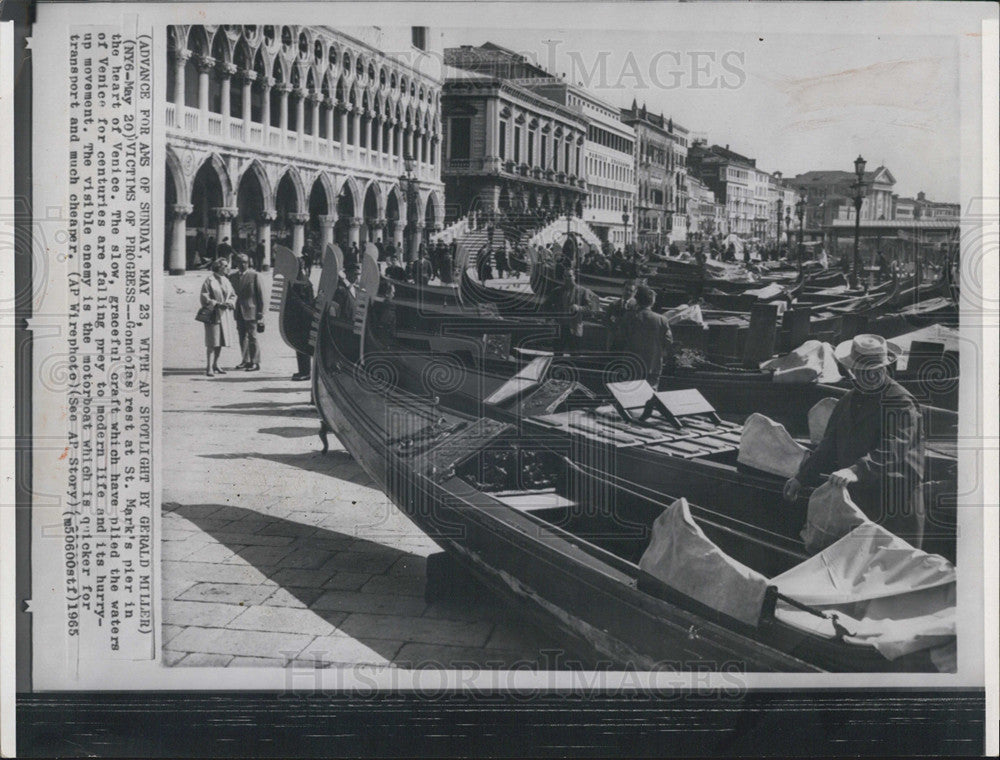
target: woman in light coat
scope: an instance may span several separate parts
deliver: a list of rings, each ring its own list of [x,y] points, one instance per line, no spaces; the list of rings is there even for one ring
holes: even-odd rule
[[[225,374],[218,364],[222,346],[235,345],[236,330],[233,315],[236,299],[236,295],[228,276],[228,264],[224,258],[219,258],[212,263],[212,273],[206,278],[201,289],[200,300],[202,306],[216,307],[217,323],[204,323],[206,354],[206,375],[212,377],[214,373]]]

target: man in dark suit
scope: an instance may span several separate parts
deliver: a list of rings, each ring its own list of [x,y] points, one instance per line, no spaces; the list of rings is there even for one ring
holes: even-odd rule
[[[583,320],[585,312],[592,311],[596,305],[599,309],[599,298],[590,290],[576,284],[575,274],[571,268],[565,268],[563,272],[563,282],[546,301],[548,311],[555,312],[560,329],[558,350],[569,353],[578,352],[583,336]]]
[[[415,263],[413,273],[414,281],[421,285],[427,285],[434,273],[434,268],[428,257],[426,247],[421,252],[420,256]]]
[[[307,341],[312,325],[312,320],[308,317],[314,307],[315,299],[314,290],[303,262],[300,259],[298,278],[289,284],[288,298],[290,303],[287,307],[285,329],[295,334],[297,340],[303,343]],[[292,381],[302,381],[310,379],[311,373],[311,353],[305,353],[296,351],[297,371],[292,377]]]
[[[345,277],[340,280],[333,297],[334,302],[337,306],[337,313],[340,318],[349,321],[353,321],[355,306],[358,294],[358,283],[360,268],[357,264],[348,264],[345,268]]]
[[[360,264],[360,255],[357,243],[352,242],[349,248],[344,252],[344,258],[345,270],[347,266]]]
[[[635,312],[627,318],[624,333],[624,341],[625,351],[639,359],[646,371],[646,378],[654,389],[658,387],[664,363],[664,355],[672,346],[672,333],[667,318],[652,311],[656,296],[654,291],[646,285],[642,285],[637,288],[635,296]]]
[[[232,282],[236,293],[235,318],[242,352],[242,363],[236,367],[248,371],[258,371],[260,367],[260,346],[257,338],[258,324],[263,318],[264,310],[263,290],[258,273],[250,267],[248,256],[239,253],[236,257],[237,272],[233,275]]]

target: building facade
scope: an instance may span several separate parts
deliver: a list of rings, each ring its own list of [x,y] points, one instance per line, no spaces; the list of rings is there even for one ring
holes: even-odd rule
[[[673,241],[685,241],[689,230],[689,192],[687,170],[688,130],[661,115],[649,113],[644,105],[640,108],[634,100],[632,106],[621,111],[621,120],[636,131],[635,163],[637,196],[636,201],[636,233],[640,242],[661,246]]]
[[[453,220],[473,212],[489,214],[523,214],[529,219],[543,220],[549,216],[581,212],[586,198],[584,151],[588,123],[578,109],[566,107],[512,81],[484,73],[446,67],[442,102],[443,106],[445,146],[442,162],[442,175],[448,199],[448,219]]]
[[[689,224],[688,229],[688,237],[695,241],[706,241],[716,235],[725,235],[729,233],[726,224],[725,206],[716,202],[714,192],[703,182],[695,176],[688,176],[687,180],[689,191],[689,195],[687,203]]]
[[[760,183],[755,160],[731,151],[728,146],[708,145],[704,140],[696,140],[690,147],[688,155],[688,173],[699,178],[715,195],[717,202],[725,207],[727,232],[746,238],[753,237],[760,222],[761,210],[757,196]]]
[[[441,179],[441,84],[439,59],[429,47],[428,29],[352,29],[351,36],[327,26],[168,26],[168,84],[166,105],[166,267],[173,273],[183,272],[192,251],[229,237],[237,249],[261,252],[268,263],[272,243],[281,242],[299,253],[308,237],[318,249],[334,239],[343,245],[383,239],[412,254],[421,240],[444,223],[444,189]],[[414,159],[408,176],[406,157]]]
[[[851,171],[810,171],[791,178],[789,182],[806,201],[805,228],[815,230],[828,225],[834,220],[853,220],[855,215],[853,186],[857,176]],[[867,190],[861,206],[861,221],[891,220],[893,212],[892,189],[896,180],[886,167],[880,166],[874,170],[865,173],[863,180]]]
[[[617,247],[632,241],[635,235],[637,218],[635,150],[636,138],[634,129],[623,122],[617,109],[580,87],[570,84],[559,78],[537,76],[518,80],[519,84],[546,98],[581,113],[588,123],[583,153],[588,195],[584,209],[583,218],[599,237]]]
[[[892,195],[893,219],[913,220],[920,219],[958,219],[960,215],[960,204],[930,201],[922,190],[915,198],[903,198],[897,195]]]

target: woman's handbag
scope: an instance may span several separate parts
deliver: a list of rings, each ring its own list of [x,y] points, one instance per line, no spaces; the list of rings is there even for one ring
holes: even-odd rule
[[[195,319],[200,322],[207,324],[218,324],[220,320],[216,307],[205,305],[206,306],[201,306],[196,315]]]
[[[265,325],[263,321],[259,321],[257,322],[256,331],[259,333],[263,333],[265,330]]]

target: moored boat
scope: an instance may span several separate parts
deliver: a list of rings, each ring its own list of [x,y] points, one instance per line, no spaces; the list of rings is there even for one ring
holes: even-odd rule
[[[526,435],[510,422],[452,411],[394,388],[386,375],[357,358],[364,353],[353,325],[325,311],[320,318],[315,367],[317,405],[327,426],[405,514],[469,572],[525,610],[588,662],[639,668],[695,668],[726,662],[745,670],[802,671],[935,670],[932,646],[889,655],[871,640],[839,625],[831,613],[781,594],[781,579],[809,572],[810,559],[799,542],[768,528],[764,512],[749,521],[707,503],[664,502],[663,495],[636,485],[624,471],[614,476],[560,446],[564,438]],[[699,593],[697,584],[687,592],[652,572],[651,543],[665,516],[681,520],[704,546],[712,546],[723,566],[751,568],[762,596],[746,615]],[[720,585],[718,576],[702,577],[702,589]],[[948,635],[933,644],[948,646]]]

